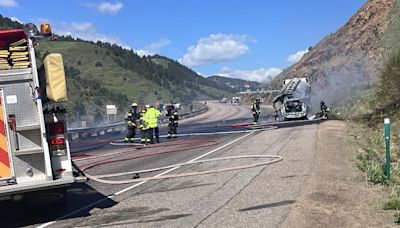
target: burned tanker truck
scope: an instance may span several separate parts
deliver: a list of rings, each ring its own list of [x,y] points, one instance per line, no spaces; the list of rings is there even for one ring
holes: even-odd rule
[[[311,110],[311,88],[306,78],[295,78],[284,80],[283,87],[276,98],[273,101],[273,107],[274,111],[275,119],[279,121],[291,120],[306,119],[308,114]]]

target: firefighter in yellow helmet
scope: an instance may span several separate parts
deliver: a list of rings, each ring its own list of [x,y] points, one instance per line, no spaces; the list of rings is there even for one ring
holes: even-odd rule
[[[152,144],[154,143],[153,134],[154,131],[155,138],[157,143],[159,143],[159,136],[158,119],[161,114],[161,112],[152,105],[146,112],[145,115],[145,120],[147,124],[148,130],[147,129],[148,135],[147,133],[148,138],[145,140],[147,140]]]
[[[124,139],[125,142],[128,143],[133,143],[136,133],[136,122],[138,118],[137,108],[137,104],[136,103],[132,103],[131,108],[127,113],[125,120],[127,123],[127,128],[128,132]]]

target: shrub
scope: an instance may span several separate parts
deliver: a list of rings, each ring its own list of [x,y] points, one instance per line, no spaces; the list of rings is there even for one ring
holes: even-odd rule
[[[400,200],[395,198],[394,198],[387,200],[384,204],[384,209],[387,210],[400,210]]]
[[[378,76],[378,82],[375,93],[376,93],[376,97],[380,107],[384,109],[393,106],[399,107],[400,103],[400,49],[393,54],[389,57],[381,72]]]

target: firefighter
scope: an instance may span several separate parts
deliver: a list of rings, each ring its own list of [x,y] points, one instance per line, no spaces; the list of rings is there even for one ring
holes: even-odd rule
[[[258,97],[257,99],[253,99],[252,102],[251,110],[253,115],[254,121],[253,119],[253,124],[257,124],[258,122],[259,117],[260,113],[260,100]]]
[[[148,129],[147,132],[148,132],[146,140],[151,144],[153,144],[154,143],[153,134],[154,133],[156,141],[156,143],[159,143],[159,136],[158,119],[161,114],[161,112],[152,105],[151,105],[149,109],[146,111],[145,116],[145,120],[147,124]]]
[[[320,104],[320,117],[323,119],[328,119],[329,108],[326,105],[324,101],[321,101]]]
[[[138,117],[137,110],[137,104],[132,102],[131,109],[127,114],[125,120],[127,123],[127,128],[128,132],[125,138],[124,139],[125,143],[133,143],[136,133],[136,121]]]
[[[173,105],[169,105],[167,109],[167,116],[169,121],[168,128],[168,132],[167,137],[168,139],[172,138],[176,138],[177,136],[178,119],[179,119],[178,113],[176,110],[174,105],[172,104]]]
[[[146,110],[145,106],[142,106],[141,109],[139,120],[139,127],[141,135],[141,144],[147,144],[147,131],[148,129],[147,124],[145,120],[145,116]]]

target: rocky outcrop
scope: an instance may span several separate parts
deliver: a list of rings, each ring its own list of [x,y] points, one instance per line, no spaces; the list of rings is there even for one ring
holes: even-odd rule
[[[333,103],[344,99],[341,97],[348,97],[349,93],[364,88],[369,87],[371,82],[376,80],[377,66],[385,49],[382,44],[381,40],[392,21],[392,16],[395,3],[396,0],[370,0],[341,28],[337,32],[326,37],[306,54],[303,57],[299,62],[292,66],[287,70],[281,73],[276,80],[282,80],[283,78],[306,77],[310,80],[316,99],[324,99]]]

